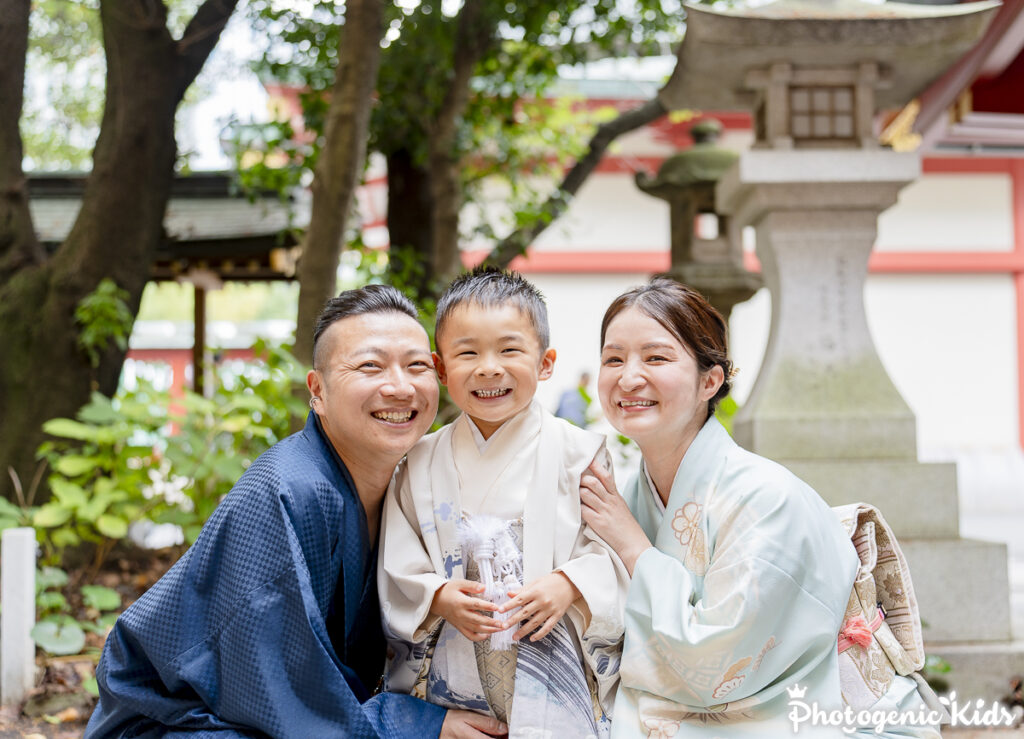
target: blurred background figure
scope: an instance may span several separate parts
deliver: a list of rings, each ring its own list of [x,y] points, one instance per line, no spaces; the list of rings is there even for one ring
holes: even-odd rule
[[[587,426],[587,411],[591,402],[591,397],[587,389],[590,381],[590,375],[587,371],[580,374],[578,385],[568,389],[561,394],[555,415],[583,428]]]

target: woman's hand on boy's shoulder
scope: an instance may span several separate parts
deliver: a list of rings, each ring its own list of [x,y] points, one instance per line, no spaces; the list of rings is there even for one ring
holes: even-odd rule
[[[625,501],[617,490],[613,476],[609,470],[594,461],[582,476],[580,489],[581,513],[583,521],[616,552],[632,577],[636,562],[640,555],[651,547],[651,543],[643,529],[632,515]]]
[[[491,612],[495,610],[495,604],[473,595],[484,592],[484,586],[480,583],[462,579],[454,579],[447,582],[436,591],[431,604],[430,613],[440,617],[451,624],[464,636],[474,642],[482,641],[494,633],[504,630],[505,625],[482,612]]]

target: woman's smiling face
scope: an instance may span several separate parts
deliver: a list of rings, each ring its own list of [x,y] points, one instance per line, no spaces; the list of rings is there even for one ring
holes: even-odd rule
[[[706,421],[708,400],[714,397],[720,383],[709,373],[701,373],[693,353],[659,322],[634,306],[623,310],[608,325],[602,350],[598,389],[601,402],[608,420],[615,429],[636,441],[641,447],[662,437],[678,439],[681,434],[696,433]]]

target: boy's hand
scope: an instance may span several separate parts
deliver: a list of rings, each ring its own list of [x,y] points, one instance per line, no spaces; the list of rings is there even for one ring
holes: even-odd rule
[[[538,641],[551,631],[574,601],[581,597],[581,593],[564,573],[556,571],[544,576],[523,590],[497,610],[502,614],[518,607],[522,609],[509,617],[508,624],[526,621],[513,636],[516,641],[535,631],[530,641]]]
[[[455,579],[449,581],[436,591],[429,611],[433,614],[442,618],[453,625],[464,636],[474,642],[482,641],[494,633],[506,629],[505,624],[485,615],[479,611],[495,611],[494,604],[484,599],[473,597],[473,593],[481,593],[485,589],[483,584],[463,579]]]

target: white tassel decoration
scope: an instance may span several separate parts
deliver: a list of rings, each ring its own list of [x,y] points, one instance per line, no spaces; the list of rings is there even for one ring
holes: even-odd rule
[[[472,557],[478,566],[480,582],[486,587],[482,597],[499,607],[509,601],[508,592],[521,589],[520,553],[510,532],[508,522],[492,516],[480,515],[461,522],[458,527],[464,554]],[[499,651],[511,649],[513,645],[512,637],[515,629],[511,628],[492,634],[490,643],[492,650]],[[493,612],[493,617],[499,621],[507,621],[517,609],[506,613]]]

